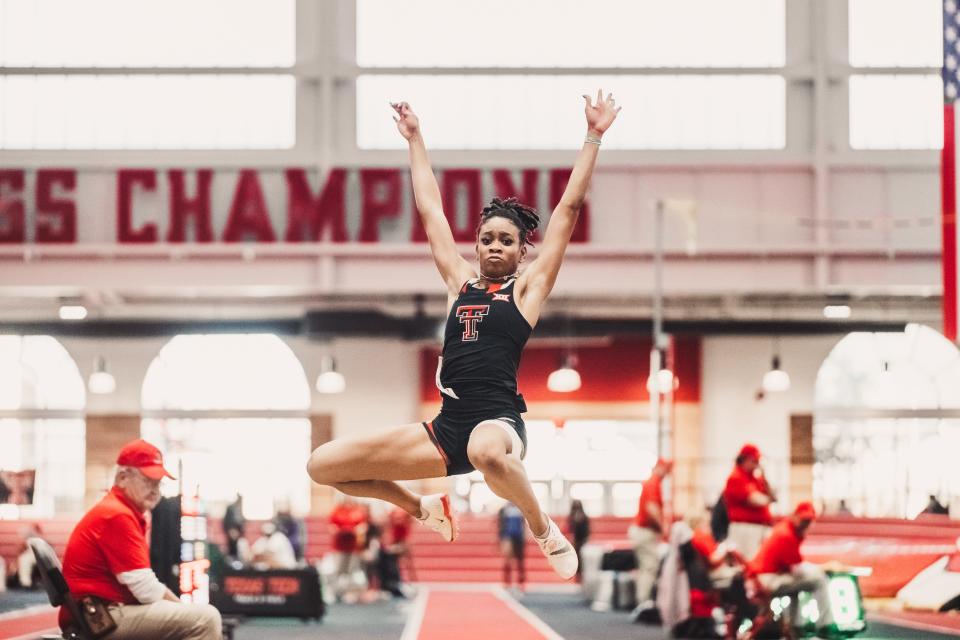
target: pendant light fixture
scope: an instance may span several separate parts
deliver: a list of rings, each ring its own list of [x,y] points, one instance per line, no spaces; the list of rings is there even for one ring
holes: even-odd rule
[[[112,394],[116,388],[116,382],[114,377],[107,369],[105,359],[101,356],[96,356],[94,363],[94,369],[88,380],[88,388],[91,393],[101,395]]]
[[[332,356],[326,355],[321,358],[321,371],[316,381],[316,389],[319,393],[326,394],[338,394],[343,392],[346,387],[345,377],[341,373],[336,370],[336,363]]]
[[[764,392],[770,393],[781,392],[789,390],[791,383],[789,374],[781,368],[781,362],[779,350],[779,336],[774,339],[774,351],[771,364],[771,369],[764,374],[762,381],[762,388]]]

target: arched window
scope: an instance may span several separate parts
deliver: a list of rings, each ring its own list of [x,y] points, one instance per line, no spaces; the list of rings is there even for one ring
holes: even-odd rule
[[[910,325],[901,333],[851,333],[835,346],[818,371],[815,392],[814,447],[817,455],[814,470],[814,494],[830,509],[836,507],[841,499],[858,515],[872,516],[913,517],[925,507],[931,494],[943,501],[960,498],[960,467],[955,462],[960,446],[960,351],[938,332],[921,325]]]
[[[300,514],[309,510],[310,483],[304,469],[310,446],[309,410],[310,392],[304,370],[290,348],[275,335],[251,334],[243,335],[180,335],[165,345],[149,367],[142,390],[143,415],[142,436],[164,450],[168,468],[178,474],[184,493],[197,494],[210,503],[230,503],[238,492],[244,497],[244,512],[248,518],[270,518],[278,507],[287,505]]]
[[[45,517],[64,512],[82,511],[85,480],[85,426],[84,422],[85,390],[83,380],[75,363],[64,347],[51,336],[0,336],[0,482],[0,518]]]

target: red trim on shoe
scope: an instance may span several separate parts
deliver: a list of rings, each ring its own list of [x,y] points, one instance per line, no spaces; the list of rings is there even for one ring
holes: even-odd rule
[[[457,519],[453,510],[451,507],[448,495],[444,494],[441,498],[441,501],[445,517],[449,519],[451,523],[451,531],[452,533],[451,542],[457,538],[458,534],[458,524]]]

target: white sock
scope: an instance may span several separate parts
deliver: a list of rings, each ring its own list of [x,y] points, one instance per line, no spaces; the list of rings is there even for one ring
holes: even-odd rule
[[[552,521],[548,518],[548,524],[546,529],[544,533],[540,535],[534,534],[535,539],[543,540],[547,538],[550,532],[551,528]]]

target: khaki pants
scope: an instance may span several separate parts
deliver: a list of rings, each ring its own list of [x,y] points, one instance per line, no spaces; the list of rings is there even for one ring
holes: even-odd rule
[[[769,526],[757,524],[740,522],[730,522],[728,532],[728,540],[732,541],[742,556],[748,561],[752,560],[756,555],[760,548],[763,542],[769,534],[771,529]]]
[[[221,619],[220,613],[213,606],[206,604],[189,604],[162,600],[154,603],[139,605],[115,605],[108,608],[118,628],[107,637],[111,640],[222,640]]]
[[[641,604],[651,599],[651,593],[656,580],[659,567],[659,556],[658,552],[660,540],[659,535],[651,529],[631,525],[628,530],[628,536],[633,545],[637,563],[636,595],[637,603]]]
[[[759,574],[758,579],[762,586],[772,596],[796,595],[800,591],[810,591],[816,601],[819,612],[817,623],[817,628],[834,623],[834,619],[830,604],[828,588],[828,578],[821,568],[809,563],[802,563],[795,566],[791,574]],[[791,597],[791,618],[796,621],[798,613],[798,598]]]
[[[725,589],[729,588],[735,578],[742,573],[741,569],[737,567],[726,565],[722,565],[709,571],[709,576],[712,586],[716,589]]]
[[[36,561],[32,551],[28,549],[19,555],[17,561],[17,570],[19,582],[22,588],[29,588],[33,587],[33,571],[36,565]]]

